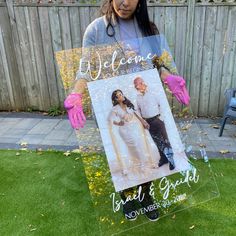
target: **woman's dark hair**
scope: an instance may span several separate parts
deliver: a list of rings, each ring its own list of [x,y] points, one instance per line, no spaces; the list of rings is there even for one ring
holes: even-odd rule
[[[150,36],[159,34],[159,31],[154,23],[150,21],[147,8],[147,4],[146,0],[139,0],[139,2],[135,11],[134,14],[138,23],[139,27],[144,35],[145,36]],[[102,16],[105,15],[109,23],[107,27],[110,27],[112,15],[115,14],[114,8],[113,7],[112,0],[104,0],[101,6],[100,13]]]
[[[116,92],[119,92],[123,94],[124,93],[120,90],[118,89],[114,91],[113,92],[111,97],[113,106],[117,105],[118,103],[116,94],[118,93]],[[125,100],[123,101],[123,105],[124,103],[127,107],[132,109],[135,110],[134,106],[131,101],[124,96]]]

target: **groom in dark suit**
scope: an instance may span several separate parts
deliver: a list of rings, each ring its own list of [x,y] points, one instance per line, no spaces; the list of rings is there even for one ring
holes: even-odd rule
[[[164,122],[160,118],[160,108],[159,99],[156,92],[154,91],[145,84],[142,78],[139,76],[134,79],[134,85],[137,91],[138,91],[137,102],[138,109],[143,119],[145,119],[149,126],[149,131],[154,141],[157,146],[160,153],[161,158],[159,162],[159,167],[165,164],[169,163],[169,169],[171,170],[175,169],[175,163],[173,157],[173,152],[169,141]]]

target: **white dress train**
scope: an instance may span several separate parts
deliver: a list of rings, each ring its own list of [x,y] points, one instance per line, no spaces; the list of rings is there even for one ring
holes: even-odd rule
[[[114,120],[118,122],[120,121],[124,121],[124,125],[118,126],[118,132],[121,138],[125,143],[129,153],[127,161],[121,157],[120,164],[122,165],[121,168],[126,170],[132,168],[140,167],[144,168],[148,166],[157,166],[158,161],[160,158],[159,152],[148,130],[144,128],[140,121],[136,116],[133,109],[127,107],[125,112],[119,105],[115,105],[112,109],[109,115],[108,120],[112,126]],[[118,153],[120,148],[119,143],[115,141],[116,139],[112,137],[113,143],[116,149]],[[114,133],[111,134],[114,136]]]

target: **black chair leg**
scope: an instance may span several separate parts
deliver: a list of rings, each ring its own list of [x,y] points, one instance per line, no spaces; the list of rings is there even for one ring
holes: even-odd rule
[[[221,137],[223,132],[226,121],[229,117],[225,116],[227,117],[223,117],[223,119],[220,130],[219,137]]]

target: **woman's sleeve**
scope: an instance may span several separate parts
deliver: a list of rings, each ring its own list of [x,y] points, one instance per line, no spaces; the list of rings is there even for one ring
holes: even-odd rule
[[[107,121],[112,124],[113,124],[113,121],[115,121],[119,122],[120,121],[117,110],[116,111],[115,107],[113,107],[109,114],[107,118]]]
[[[178,74],[178,71],[169,47],[166,39],[164,35],[160,34],[155,36],[157,42],[155,43],[156,47],[153,49],[152,49],[157,56],[153,61],[158,70],[159,70],[162,68],[163,68],[167,69],[170,73],[174,74]]]
[[[87,48],[94,46],[95,46],[95,39],[96,31],[95,22],[93,22],[86,28],[83,38],[82,47]]]
[[[88,70],[88,62],[90,61],[92,52],[95,46],[95,41],[96,29],[93,21],[86,29],[84,34],[83,39],[81,53],[81,59],[80,63],[79,68],[76,74],[76,80],[82,79],[86,79],[88,81],[92,80],[91,79],[87,70]]]

